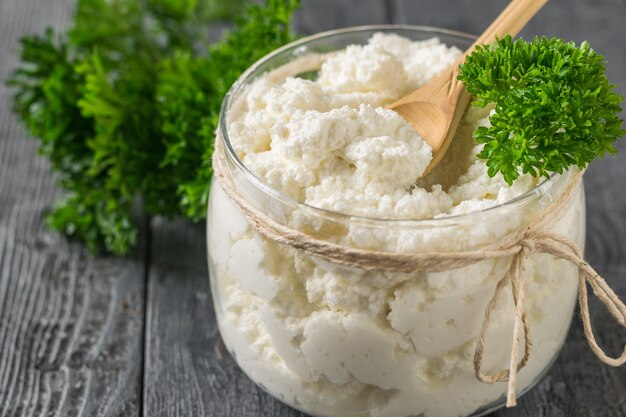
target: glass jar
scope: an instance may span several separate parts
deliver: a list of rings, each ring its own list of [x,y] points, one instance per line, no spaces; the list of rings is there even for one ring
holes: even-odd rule
[[[511,263],[511,256],[483,260],[451,271],[407,273],[360,269],[321,259],[261,235],[248,222],[214,178],[208,208],[207,232],[211,286],[218,324],[225,344],[243,371],[263,389],[286,404],[316,417],[364,416],[393,417],[415,416],[434,417],[481,416],[504,405],[507,383],[486,384],[475,379],[473,357],[485,310],[497,283]],[[425,220],[389,220],[351,216],[316,208],[296,201],[267,186],[241,163],[230,144],[228,125],[248,87],[260,77],[306,76],[318,68],[326,55],[352,44],[364,44],[375,32],[390,32],[418,41],[438,36],[444,43],[464,49],[473,41],[469,35],[438,29],[408,26],[367,26],[329,32],[302,39],[275,51],[252,66],[232,88],[224,100],[217,140],[223,145],[215,152],[223,152],[223,171],[242,200],[280,224],[318,239],[362,249],[407,253],[474,251],[488,246],[524,229],[547,209],[574,181],[577,170],[550,177],[525,194],[506,203],[469,214]],[[541,253],[532,253],[525,264],[528,312],[533,345],[528,364],[517,375],[517,395],[524,393],[545,374],[555,359],[565,339],[574,310],[578,286],[577,270],[570,264]],[[489,372],[508,367],[515,308],[510,291],[505,291],[487,332],[483,369]],[[583,246],[585,231],[584,192],[581,184],[548,228]]]

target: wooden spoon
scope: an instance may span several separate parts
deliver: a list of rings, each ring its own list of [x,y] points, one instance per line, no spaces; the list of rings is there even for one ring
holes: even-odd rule
[[[507,34],[515,36],[525,25],[542,7],[549,0],[513,0],[486,30],[451,67],[421,87],[386,107],[399,113],[406,121],[410,123],[425,141],[431,145],[433,152],[433,158],[422,176],[427,175],[441,159],[448,148],[457,129],[460,120],[471,98],[461,82],[457,80],[459,69],[459,64],[463,63],[467,55],[474,51],[477,45],[489,44]]]

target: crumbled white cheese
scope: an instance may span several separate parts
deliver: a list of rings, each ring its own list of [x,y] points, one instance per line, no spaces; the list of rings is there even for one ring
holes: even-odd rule
[[[212,188],[208,222],[210,261],[222,337],[244,371],[273,395],[313,415],[334,417],[353,416],[401,417],[419,415],[426,417],[456,417],[470,414],[502,397],[507,384],[484,384],[476,380],[472,366],[474,349],[486,306],[511,259],[490,259],[459,269],[435,273],[407,274],[359,270],[316,259],[264,238],[250,228],[218,185]],[[416,43],[395,35],[375,34],[366,46],[352,46],[328,59],[321,68],[317,82],[292,77],[274,82],[264,77],[249,87],[241,108],[228,126],[231,143],[245,165],[266,184],[307,205],[345,214],[388,219],[442,219],[442,225],[427,227],[372,227],[366,223],[331,223],[299,209],[287,213],[277,202],[268,204],[274,217],[332,241],[363,248],[404,252],[472,249],[496,241],[528,220],[531,207],[499,208],[498,215],[483,210],[510,200],[532,189],[537,181],[525,175],[509,187],[501,176],[489,177],[471,135],[476,126],[488,124],[489,109],[470,108],[462,121],[457,135],[444,159],[427,178],[420,178],[431,157],[431,149],[399,115],[382,107],[425,82],[454,62],[460,52],[433,39]],[[577,285],[573,270],[566,263],[541,255],[533,255],[526,265],[529,295],[527,301],[534,344],[530,363],[518,376],[518,389],[524,390],[540,375],[554,357],[564,339],[574,306]],[[509,365],[513,302],[507,290],[489,328],[485,353],[486,372]],[[565,236],[580,241],[584,218],[579,197],[556,227]],[[446,221],[445,217],[473,212],[471,221]]]
[[[500,175],[492,178],[486,175],[486,165],[475,157],[481,148],[475,145],[467,157],[466,166],[446,192],[435,181],[443,175],[441,168],[431,175],[429,188],[414,187],[432,158],[431,148],[405,120],[395,112],[381,107],[426,81],[451,64],[460,52],[454,48],[448,48],[435,39],[415,43],[395,35],[376,34],[366,46],[354,45],[328,59],[321,67],[318,82],[290,77],[280,83],[263,79],[255,83],[247,97],[245,110],[229,125],[230,138],[236,151],[247,167],[269,185],[298,200],[317,207],[348,214],[379,218],[418,219],[461,214],[499,204],[522,194],[535,185],[532,177],[525,176],[512,187],[508,186]],[[467,117],[456,141],[471,142],[471,133],[477,124],[485,124],[488,110],[472,109]]]

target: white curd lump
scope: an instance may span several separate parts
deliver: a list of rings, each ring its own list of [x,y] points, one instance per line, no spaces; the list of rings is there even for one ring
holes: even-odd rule
[[[452,271],[410,274],[360,270],[324,262],[264,238],[248,225],[218,185],[212,188],[208,226],[211,273],[218,306],[218,319],[223,339],[244,371],[265,389],[287,403],[315,416],[442,417],[466,416],[503,398],[507,384],[484,384],[475,379],[472,359],[486,306],[511,259],[490,259]],[[454,62],[461,52],[434,39],[417,42],[392,34],[376,34],[363,46],[350,46],[324,61],[315,81],[298,78],[256,80],[249,88],[228,125],[229,139],[242,162],[265,184],[306,205],[355,216],[383,219],[430,219],[476,212],[476,218],[441,227],[373,227],[357,222],[340,224],[323,221],[299,209],[287,212],[276,205],[274,216],[287,224],[348,246],[402,252],[475,249],[527,224],[539,208],[521,205],[493,214],[484,210],[517,197],[537,186],[537,180],[524,174],[510,187],[500,175],[488,177],[485,162],[476,157],[481,148],[471,138],[475,127],[488,124],[489,110],[470,107],[445,158],[425,179],[420,179],[432,156],[431,148],[400,115],[383,107],[421,85]],[[526,264],[528,307],[534,345],[529,364],[519,373],[517,387],[521,392],[540,376],[555,356],[563,342],[572,315],[577,288],[575,272],[567,263],[534,253]],[[509,366],[514,302],[507,290],[489,329],[485,354],[485,372]],[[582,245],[584,213],[580,194],[554,227],[559,232]]]

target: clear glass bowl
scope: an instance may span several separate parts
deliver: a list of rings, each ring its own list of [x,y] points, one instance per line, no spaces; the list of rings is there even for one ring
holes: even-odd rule
[[[417,416],[432,417],[479,416],[505,405],[506,383],[485,384],[474,378],[473,353],[486,306],[511,259],[506,257],[481,261],[470,266],[443,272],[398,273],[360,270],[323,261],[263,237],[249,225],[215,179],[213,183],[208,208],[207,233],[211,286],[219,328],[225,344],[243,371],[264,390],[285,403],[311,415],[323,417],[364,416],[393,417]],[[464,215],[425,220],[386,220],[344,215],[299,203],[266,185],[243,165],[230,145],[228,125],[248,87],[260,77],[310,76],[328,54],[352,44],[364,44],[376,32],[395,33],[416,41],[437,37],[445,43],[465,49],[474,39],[467,34],[426,27],[385,25],[352,28],[323,33],[297,41],[266,56],[244,73],[225,98],[217,138],[223,145],[225,173],[245,200],[279,222],[318,238],[341,243],[351,234],[368,237],[360,248],[403,252],[476,250],[524,228],[570,185],[575,172],[553,177],[522,196],[498,206]],[[518,373],[518,396],[534,385],[549,368],[565,340],[576,301],[578,272],[569,264],[536,252],[526,261],[527,301],[533,345],[528,365]],[[484,370],[491,371],[508,367],[513,321],[513,301],[508,290],[487,333]],[[584,194],[582,184],[551,228],[583,247],[585,231]]]

